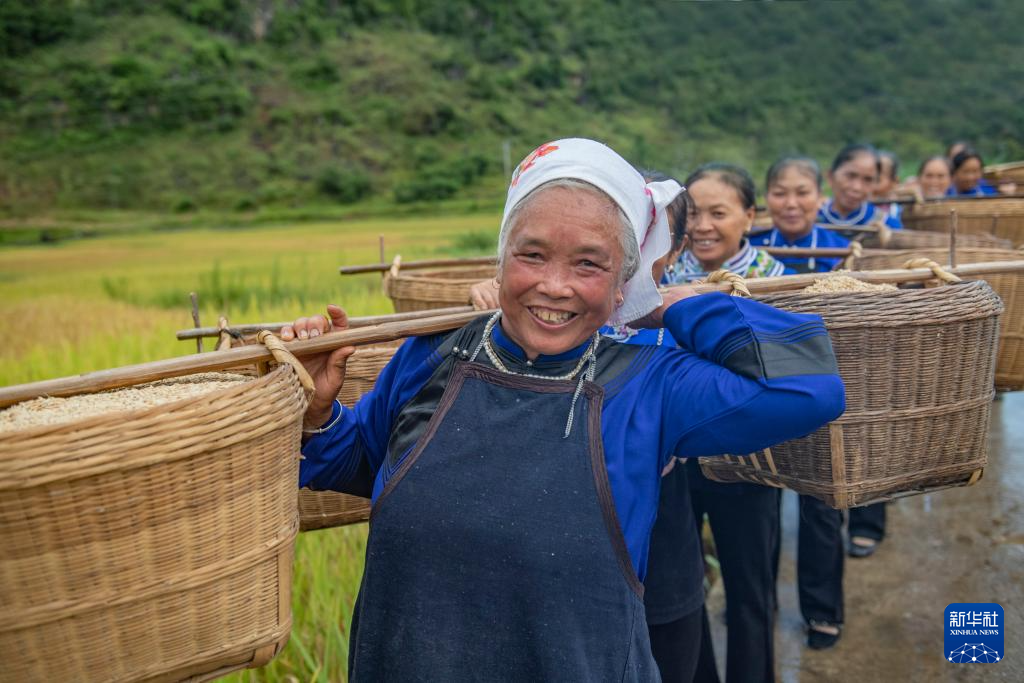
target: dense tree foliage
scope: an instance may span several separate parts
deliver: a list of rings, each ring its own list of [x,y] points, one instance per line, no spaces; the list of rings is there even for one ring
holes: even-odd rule
[[[353,203],[370,196],[401,202],[443,199],[483,185],[494,196],[502,169],[502,143],[510,142],[513,162],[545,139],[573,134],[603,138],[637,163],[681,173],[713,157],[747,164],[757,173],[778,154],[800,151],[826,160],[844,142],[867,139],[913,162],[958,138],[973,140],[992,161],[1024,157],[1024,110],[1020,85],[1024,69],[1024,43],[1018,35],[1024,12],[1017,0],[935,0],[925,3],[701,3],[558,0],[351,0],[6,0],[0,3],[0,205],[28,210],[52,205],[167,208],[196,206],[243,207],[321,200]]]

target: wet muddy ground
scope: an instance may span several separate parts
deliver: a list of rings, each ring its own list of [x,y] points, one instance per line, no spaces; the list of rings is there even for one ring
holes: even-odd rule
[[[1024,681],[1024,391],[1005,394],[994,404],[989,444],[989,466],[977,485],[911,497],[889,504],[886,539],[871,558],[846,560],[844,585],[846,622],[840,642],[829,651],[808,650],[803,623],[798,607],[795,580],[797,507],[795,494],[785,492],[783,507],[783,544],[778,591],[780,605],[776,628],[776,667],[778,680],[787,683],[913,681],[929,682],[992,681]],[[952,664],[944,658],[944,608],[952,602],[997,602],[1005,609],[1005,658],[996,664]],[[722,617],[724,604],[720,583],[708,598],[719,669],[724,675],[725,629]]]

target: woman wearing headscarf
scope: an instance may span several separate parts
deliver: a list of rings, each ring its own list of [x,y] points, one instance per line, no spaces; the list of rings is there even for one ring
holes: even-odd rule
[[[812,158],[800,156],[789,156],[778,160],[769,168],[766,178],[766,202],[773,226],[770,230],[751,237],[752,245],[791,248],[843,248],[849,246],[849,241],[835,231],[826,229],[816,224],[817,212],[822,200],[821,188],[822,176],[818,163]],[[802,273],[831,271],[842,263],[841,257],[796,257],[778,256],[778,260],[791,270]]]
[[[663,683],[692,683],[697,667],[703,638],[709,638],[707,621],[702,612],[704,597],[704,556],[699,530],[693,519],[686,469],[673,458],[663,470],[657,516],[651,535],[647,571],[644,581],[644,602],[652,652]],[[666,282],[666,272],[671,273],[687,242],[686,230],[690,203],[684,190],[665,208],[672,238],[670,251],[653,263],[652,276],[655,281]],[[624,325],[601,327],[602,335],[620,343],[677,348],[676,342],[665,328],[636,328]],[[493,280],[485,280],[474,285],[471,291],[471,301],[478,310],[488,310],[500,306]],[[674,179],[658,171],[641,170],[646,182],[662,182]]]
[[[832,198],[823,203],[819,211],[818,223],[828,226],[845,227],[863,226],[880,222],[892,229],[902,229],[902,222],[877,208],[869,200],[881,170],[881,164],[877,150],[869,144],[852,144],[842,148],[835,158],[827,176],[833,194]]]
[[[682,287],[660,297],[650,273],[654,261],[670,248],[664,208],[679,191],[678,184],[648,184],[614,151],[592,140],[566,139],[540,146],[519,165],[511,183],[499,237],[499,310],[450,333],[409,339],[354,409],[344,409],[335,401],[351,346],[305,361],[317,385],[307,411],[300,484],[373,497],[363,582],[351,629],[350,680],[658,680],[643,616],[642,587],[662,471],[672,455],[745,452],[807,433],[843,412],[843,390],[824,325],[816,316],[792,314],[718,294],[696,296]],[[668,328],[680,349],[614,343],[599,336],[603,323]],[[787,346],[781,366],[753,332],[783,335],[812,333]],[[281,332],[286,339],[327,333],[324,316],[299,319]],[[346,327],[345,311],[331,305],[327,310],[333,328]]]
[[[726,678],[729,683],[774,680],[774,644],[775,584],[779,538],[779,489],[747,483],[725,484],[711,481],[703,475],[695,459],[685,463],[695,519],[699,529],[706,514],[714,539],[725,590],[727,631]],[[745,236],[754,222],[756,188],[747,170],[731,164],[712,163],[700,166],[685,180],[694,210],[688,222],[688,246],[671,277],[678,282],[691,282],[721,268],[748,278],[781,275],[785,266],[766,252],[751,245]],[[711,638],[702,638],[695,680],[704,683],[719,680]]]

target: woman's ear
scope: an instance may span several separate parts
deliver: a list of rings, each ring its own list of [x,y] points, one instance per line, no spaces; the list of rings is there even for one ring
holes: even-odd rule
[[[666,267],[670,267],[678,261],[682,254],[686,249],[689,243],[689,238],[688,234],[684,234],[683,239],[679,242],[678,246],[672,249],[668,254],[666,260]]]
[[[615,307],[618,308],[622,306],[624,302],[624,295],[621,288],[616,290],[615,299]]]
[[[756,206],[751,206],[746,209],[746,216],[748,224],[747,228],[744,233],[749,233],[753,226],[756,215]]]

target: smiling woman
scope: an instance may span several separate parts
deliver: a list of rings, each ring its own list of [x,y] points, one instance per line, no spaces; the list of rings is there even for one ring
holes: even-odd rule
[[[652,277],[653,264],[671,248],[666,208],[682,188],[675,182],[648,183],[617,153],[592,140],[566,139],[543,145],[522,162],[513,176],[502,222],[498,297],[501,309],[451,333],[410,339],[397,352],[371,391],[350,411],[333,402],[344,380],[349,347],[305,361],[317,385],[307,413],[300,484],[373,498],[364,577],[351,631],[350,680],[659,680],[645,622],[642,587],[662,471],[673,457],[748,452],[810,432],[843,412],[844,394],[824,324],[815,316],[788,313],[720,294],[695,296],[691,288],[677,287],[662,298]],[[620,344],[598,334],[603,323],[667,328],[680,347]],[[281,331],[286,340],[346,328],[345,311],[330,305],[327,316],[303,317]],[[767,332],[775,349],[764,354],[757,332]]]
[[[873,146],[865,144],[851,144],[841,149],[835,158],[827,175],[828,180],[833,192],[833,197],[825,202],[819,211],[818,220],[821,224],[835,226],[862,226],[881,222],[893,229],[902,229],[902,222],[896,217],[887,215],[872,204],[869,199],[882,169],[878,151]]]
[[[583,343],[610,317],[617,303],[623,300],[621,285],[637,271],[639,256],[630,225],[622,211],[603,193],[592,185],[578,181],[556,181],[540,186],[524,199],[510,218],[499,242],[502,248],[499,267],[499,299],[505,330],[523,349],[530,360],[541,354],[551,355]]]
[[[669,278],[672,283],[689,282],[704,279],[713,270],[724,269],[746,278],[782,275],[785,267],[765,251],[754,248],[746,237],[754,222],[756,191],[753,180],[745,169],[730,164],[710,163],[701,166],[688,177],[686,182],[692,203],[692,212],[687,221],[688,247],[679,258],[679,266]]]

